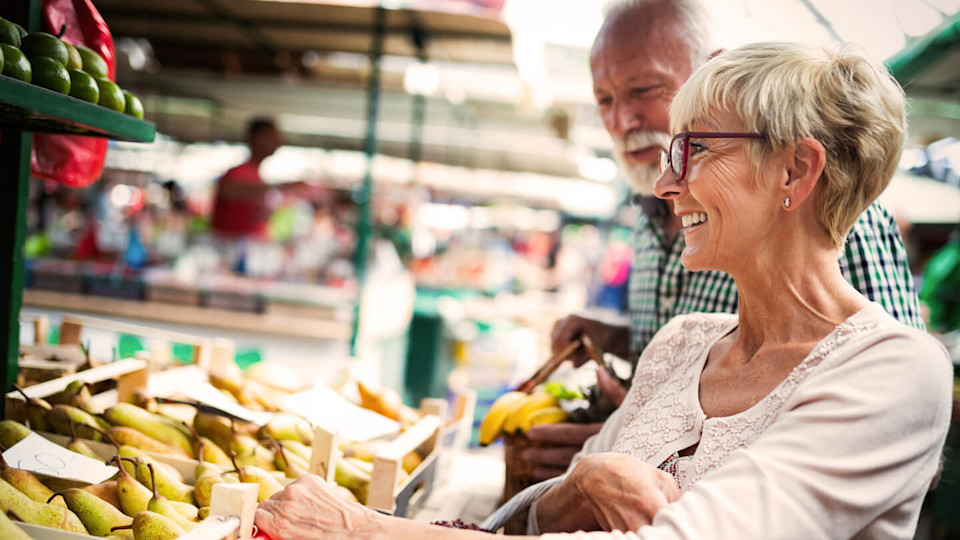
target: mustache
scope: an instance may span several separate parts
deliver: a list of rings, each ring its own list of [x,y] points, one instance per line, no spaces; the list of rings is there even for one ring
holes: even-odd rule
[[[631,131],[624,137],[614,137],[614,144],[617,150],[628,152],[654,146],[664,149],[668,148],[672,139],[670,135],[666,133],[653,131]]]

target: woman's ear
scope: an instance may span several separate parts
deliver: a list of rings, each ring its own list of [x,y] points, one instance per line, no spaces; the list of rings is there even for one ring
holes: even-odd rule
[[[795,143],[793,157],[788,162],[788,166],[786,183],[781,188],[784,198],[789,197],[790,203],[783,208],[788,211],[797,207],[810,196],[821,176],[825,166],[825,150],[822,144],[814,138],[805,137]]]

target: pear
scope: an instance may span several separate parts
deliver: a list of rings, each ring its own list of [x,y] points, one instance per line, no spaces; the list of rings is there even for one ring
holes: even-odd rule
[[[286,440],[280,440],[279,443],[287,453],[292,453],[300,457],[309,462],[312,454],[312,448],[298,441]]]
[[[75,380],[68,384],[64,392],[64,403],[78,408],[92,415],[100,415],[104,410],[93,403],[93,399],[89,389],[90,384],[83,381]]]
[[[32,432],[31,430],[24,425],[12,420],[2,420],[0,423],[0,442],[4,447],[9,448],[14,446]]]
[[[296,415],[288,413],[274,415],[259,431],[259,439],[294,440],[308,445],[312,444],[312,428],[309,422],[302,418]]]
[[[23,397],[26,401],[26,416],[31,429],[37,431],[49,431],[50,427],[46,419],[46,413],[53,408],[48,402],[42,399],[27,396],[23,389],[18,385],[14,384],[13,386]]]
[[[170,465],[159,462],[138,449],[127,445],[121,445],[117,451],[118,455],[125,458],[134,458],[145,463],[153,463],[157,470],[163,474],[171,477],[183,483],[183,476],[177,469]],[[130,461],[124,460],[124,467],[132,474],[136,475],[136,470],[135,461]],[[149,477],[146,467],[143,468],[144,479]]]
[[[254,483],[259,485],[258,498],[258,503],[270,497],[275,493],[282,490],[283,486],[267,471],[259,467],[252,465],[238,467],[237,471],[239,476],[240,483]]]
[[[71,438],[64,447],[72,451],[99,461],[99,460],[103,459],[97,454],[83,441],[76,437],[75,423],[71,417],[69,420],[69,429]]]
[[[344,457],[353,457],[364,461],[373,462],[375,455],[386,445],[388,441],[381,439],[373,439],[373,440],[362,442],[350,443],[343,448],[343,453]]]
[[[270,471],[277,470],[275,464],[275,452],[257,444],[249,451],[236,455],[236,461],[239,466],[249,465],[253,465],[265,470]]]
[[[138,481],[149,489],[153,489],[155,478],[157,490],[165,497],[173,501],[179,501],[192,504],[195,502],[193,491],[193,487],[185,484],[182,481],[171,475],[163,468],[156,466],[157,462],[153,460],[140,458],[136,463],[135,468],[135,475]],[[153,470],[157,471],[154,473],[150,472]]]
[[[351,491],[361,504],[366,504],[367,495],[371,478],[370,473],[359,468],[356,463],[364,463],[359,460],[352,462],[346,458],[336,461],[334,478],[335,482]]]
[[[73,512],[62,506],[34,501],[4,480],[0,479],[0,512],[13,511],[25,522],[82,534],[88,534],[82,522]]]
[[[118,493],[118,482],[114,480],[88,486],[80,488],[87,492],[93,494],[112,505],[119,510],[121,506]]]
[[[151,492],[141,484],[122,466],[120,456],[115,456],[114,459],[115,464],[118,468],[117,491],[121,511],[128,516],[133,517],[147,508],[147,504],[151,496]]]
[[[278,469],[284,472],[287,478],[297,478],[309,472],[309,462],[292,453],[288,453],[275,441],[273,441],[277,448],[275,463]]]
[[[110,533],[113,527],[127,525],[132,523],[132,519],[107,502],[93,494],[83,490],[74,488],[53,494],[51,500],[59,495],[65,500],[69,509],[78,516],[89,533],[95,536],[105,536]]]
[[[164,516],[150,511],[144,511],[137,514],[133,519],[132,525],[114,528],[114,530],[132,528],[133,534],[135,540],[175,540],[187,532],[175,522]]]
[[[259,428],[256,424],[238,421],[235,422],[226,417],[202,412],[198,412],[195,416],[193,422],[193,426],[199,434],[212,440],[217,446],[226,451],[230,450],[234,434],[238,434],[252,436],[256,434]]]
[[[231,466],[232,462],[226,452],[210,439],[202,436],[190,424],[182,423],[190,432],[194,441],[194,454],[197,460],[201,462],[201,466],[205,462],[220,465]],[[195,477],[199,477],[201,473],[197,472]]]
[[[16,525],[14,521],[4,513],[0,511],[0,538],[7,540],[32,540],[30,536]]]
[[[221,477],[225,483],[232,484],[240,483],[239,476],[238,472],[234,471],[229,471],[222,474]]]
[[[222,475],[209,472],[197,478],[194,488],[194,495],[198,505],[202,507],[210,506],[213,486],[216,484],[225,482]]]
[[[171,420],[128,403],[119,403],[104,411],[104,418],[112,425],[129,427],[137,429],[149,437],[168,445],[179,448],[192,457],[193,445],[190,436],[184,433],[183,429]]]
[[[130,427],[122,426],[114,426],[107,431],[113,439],[121,445],[128,445],[143,450],[190,459],[194,457],[192,453],[187,452],[176,446],[169,445],[152,438],[138,430]]]
[[[173,507],[167,499],[158,492],[157,487],[158,483],[155,477],[155,472],[152,464],[148,464],[148,468],[151,475],[152,492],[152,496],[147,505],[147,510],[153,512],[160,514],[174,521],[183,529],[188,531],[193,529],[197,524],[187,519],[177,510]]]
[[[83,410],[69,405],[59,404],[53,407],[47,414],[47,420],[54,431],[62,435],[70,435],[70,430],[69,425],[71,418],[75,424],[75,430],[76,434],[83,438],[98,441],[104,440],[99,430],[104,430],[110,427],[101,423],[102,421]]]
[[[38,480],[31,472],[9,466],[0,454],[0,477],[32,500],[39,502],[47,502],[54,492]],[[61,506],[66,507],[66,504],[62,501],[56,501]]]
[[[198,516],[200,520],[204,520],[208,518],[210,509],[209,506],[203,506],[205,507],[200,507],[198,511]]]

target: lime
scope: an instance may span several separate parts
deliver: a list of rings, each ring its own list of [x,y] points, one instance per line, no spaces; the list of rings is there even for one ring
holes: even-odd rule
[[[71,81],[70,88],[70,95],[79,99],[95,104],[97,104],[99,99],[99,87],[93,77],[84,71],[77,69],[70,69],[69,73]]]
[[[17,23],[10,23],[15,26],[19,33],[20,39],[24,38],[28,33],[26,29],[24,27]]]
[[[71,80],[68,70],[57,60],[49,57],[41,56],[36,56],[29,61],[32,66],[32,83],[55,91],[64,94],[69,94],[71,87]]]
[[[99,99],[98,104],[106,108],[119,112],[123,112],[125,108],[125,100],[121,90],[115,83],[105,78],[95,78],[96,82],[99,88]]]
[[[21,44],[21,35],[15,24],[4,19],[0,18],[0,43],[4,43],[19,48]]]
[[[125,106],[124,113],[141,120],[144,118],[144,110],[141,102],[138,97],[127,91],[122,91],[125,101]]]
[[[3,65],[2,74],[25,82],[31,82],[32,76],[32,71],[31,64],[20,50],[8,44],[0,44],[0,48],[5,60]]]
[[[80,55],[82,62],[82,69],[96,78],[106,78],[108,75],[107,65],[103,58],[96,52],[82,45],[76,45],[74,46]]]
[[[68,70],[73,69],[82,69],[82,60],[79,53],[73,45],[65,42],[64,43],[68,53],[68,61],[66,66]]]
[[[30,59],[37,57],[47,57],[52,58],[65,67],[68,62],[68,55],[67,50],[63,42],[57,37],[47,33],[41,32],[36,32],[27,35],[22,40],[20,50]]]

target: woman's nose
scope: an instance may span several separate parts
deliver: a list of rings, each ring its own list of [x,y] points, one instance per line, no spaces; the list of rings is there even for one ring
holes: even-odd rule
[[[671,169],[667,166],[660,174],[657,178],[654,185],[654,192],[655,196],[664,200],[677,198],[685,193],[686,189],[686,182],[677,182]]]

